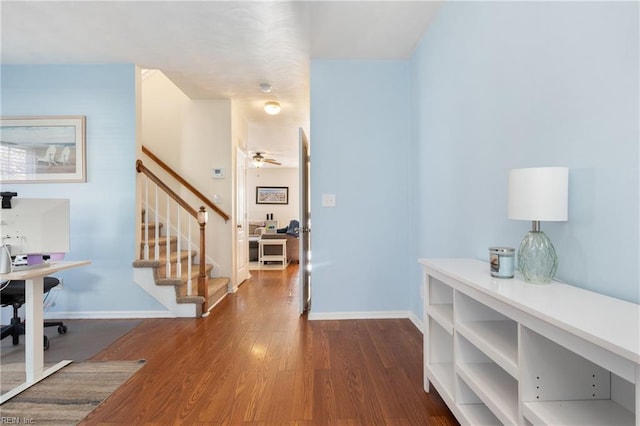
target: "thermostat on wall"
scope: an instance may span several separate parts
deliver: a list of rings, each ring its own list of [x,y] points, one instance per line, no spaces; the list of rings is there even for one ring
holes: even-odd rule
[[[212,171],[212,178],[224,178],[224,169],[222,168],[213,168]]]

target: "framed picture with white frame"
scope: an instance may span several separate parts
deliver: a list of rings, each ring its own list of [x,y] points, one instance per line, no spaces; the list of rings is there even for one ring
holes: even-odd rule
[[[6,183],[80,182],[86,182],[86,144],[85,140],[86,124],[86,116],[35,116],[33,117],[0,117],[0,182]]]

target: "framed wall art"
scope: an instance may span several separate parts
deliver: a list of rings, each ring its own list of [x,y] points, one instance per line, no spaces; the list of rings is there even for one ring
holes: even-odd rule
[[[86,147],[85,134],[86,120],[85,116],[47,116],[45,117],[0,117],[0,182],[6,183],[80,182],[86,182]]]
[[[288,204],[288,187],[256,187],[256,204]]]

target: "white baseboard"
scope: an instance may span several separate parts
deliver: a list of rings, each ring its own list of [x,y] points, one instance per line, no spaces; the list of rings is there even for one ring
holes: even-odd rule
[[[44,319],[48,319],[52,320],[57,319],[134,319],[157,318],[176,318],[175,314],[169,311],[79,311],[75,312],[52,312],[44,314]]]
[[[52,312],[44,314],[44,319],[133,319],[158,318],[176,318],[175,314],[169,311],[81,311],[79,312]],[[317,313],[311,312],[308,316],[308,320],[334,320],[357,319],[390,319],[407,318],[415,325],[417,329],[424,333],[423,324],[421,320],[411,311],[365,311],[361,312],[345,312]]]
[[[409,318],[419,331],[424,334],[424,325],[422,320],[416,316],[413,312],[409,312]]]
[[[218,300],[212,305],[208,307],[207,313],[212,312],[210,311],[225,299],[229,293],[227,292],[225,295]]]
[[[308,320],[333,320],[356,319],[388,319],[409,318],[410,311],[372,311],[350,312],[342,312],[316,313],[311,311],[308,316]]]
[[[402,319],[407,318],[412,322],[421,333],[424,333],[422,321],[411,311],[365,311],[363,312],[344,312],[318,313],[310,312],[308,316],[308,320],[336,320],[359,319]]]

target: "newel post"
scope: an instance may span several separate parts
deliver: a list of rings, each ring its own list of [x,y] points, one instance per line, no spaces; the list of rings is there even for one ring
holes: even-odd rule
[[[208,214],[204,206],[201,206],[198,212],[197,218],[200,229],[200,251],[198,285],[198,295],[205,297],[202,306],[202,314],[206,315],[208,311],[208,287],[207,283],[208,281],[205,270],[206,266],[205,241],[205,228],[208,218]]]

